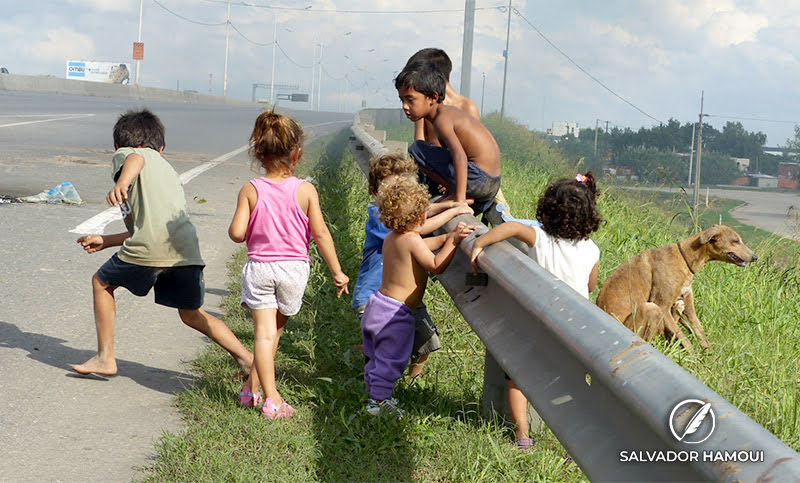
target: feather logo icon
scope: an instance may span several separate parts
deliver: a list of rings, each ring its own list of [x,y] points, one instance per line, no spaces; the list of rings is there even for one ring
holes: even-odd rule
[[[671,431],[676,440],[688,444],[696,444],[701,443],[710,437],[715,428],[715,416],[710,402],[694,399],[687,399],[677,404],[673,409],[671,414],[669,423]],[[688,419],[688,423],[681,424]]]

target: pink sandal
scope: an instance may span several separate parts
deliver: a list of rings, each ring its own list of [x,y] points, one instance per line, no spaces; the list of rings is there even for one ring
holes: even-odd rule
[[[263,416],[269,419],[279,419],[288,418],[292,416],[296,413],[296,409],[284,401],[280,406],[276,405],[272,398],[267,398],[262,408]]]
[[[251,392],[250,387],[244,385],[240,391],[238,400],[240,404],[246,407],[259,407],[263,401],[261,395],[257,392],[255,393]]]

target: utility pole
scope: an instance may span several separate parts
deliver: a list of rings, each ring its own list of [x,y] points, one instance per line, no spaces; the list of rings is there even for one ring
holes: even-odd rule
[[[695,232],[698,227],[698,216],[699,194],[700,174],[701,168],[702,146],[702,139],[703,119],[704,115],[703,111],[704,105],[704,91],[701,91],[701,104],[699,118],[698,140],[697,145],[697,157],[695,169],[695,180],[693,192],[693,212],[695,223]]]
[[[321,84],[323,63],[323,57],[324,37],[321,37],[320,43],[319,58],[319,66],[317,88],[318,89],[317,96],[317,111],[321,110],[320,109],[321,95]]]
[[[227,83],[227,77],[228,55],[229,32],[230,22],[230,0],[228,0],[227,5],[226,35],[225,48],[224,74],[223,87],[223,97],[226,97]]]
[[[695,137],[696,126],[697,125],[693,124],[693,128],[692,135],[690,152],[689,169],[688,181],[687,182],[690,186],[692,183],[692,169],[694,153]]]
[[[275,63],[276,56],[277,34],[277,11],[273,10],[274,20],[273,40],[272,51],[272,67],[271,72],[270,95],[270,105],[274,106],[275,101],[274,94]]]
[[[142,20],[143,4],[143,0],[140,0],[139,19],[138,28],[138,32],[137,43],[141,43]],[[135,85],[137,86],[139,85],[140,59],[136,59],[136,64]]]
[[[597,147],[599,123],[599,119],[596,119],[595,133],[594,142],[594,155],[598,154],[597,153]]]
[[[461,71],[460,94],[466,97],[470,98],[471,76],[471,69],[473,45],[474,22],[475,6],[475,0],[465,0],[464,31],[462,49],[462,64]]]
[[[315,39],[313,42],[312,69],[310,94],[309,99],[309,108],[312,112],[314,109],[314,97],[315,79],[316,57],[316,49],[317,45]]]
[[[481,108],[480,106],[480,116],[483,117],[484,100],[485,88],[486,75],[484,71],[481,78],[483,78],[482,83]]]
[[[501,105],[501,111],[500,116],[501,122],[504,118],[506,91],[507,74],[509,51],[510,30],[511,12],[511,6],[512,0],[509,0],[508,8],[507,32],[506,47],[504,52],[505,62],[504,68],[503,87]]]

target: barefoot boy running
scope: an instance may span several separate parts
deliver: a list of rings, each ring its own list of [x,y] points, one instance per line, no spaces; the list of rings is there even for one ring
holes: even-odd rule
[[[365,357],[369,359],[365,367],[365,384],[370,397],[365,410],[372,415],[378,415],[383,409],[401,418],[405,415],[392,395],[395,382],[400,378],[408,363],[414,338],[415,311],[420,308],[427,281],[428,272],[442,273],[453,258],[457,245],[477,227],[460,223],[451,233],[423,239],[420,234],[420,230],[425,221],[428,204],[428,192],[413,177],[400,176],[384,182],[379,188],[377,203],[381,213],[381,221],[392,231],[387,235],[383,244],[383,275],[381,287],[369,298],[361,322]],[[440,250],[435,255],[432,250]]]
[[[253,357],[223,322],[202,309],[204,294],[203,263],[195,229],[187,214],[184,192],[176,172],[161,155],[164,148],[164,127],[159,118],[146,109],[121,115],[114,128],[115,151],[112,162],[112,175],[116,183],[106,197],[108,204],[120,206],[128,232],[111,235],[86,235],[77,240],[88,254],[113,246],[122,246],[92,277],[94,314],[98,341],[98,353],[85,363],[73,366],[73,370],[81,374],[115,375],[117,371],[114,349],[114,327],[116,315],[115,290],[121,286],[138,296],[144,296],[154,287],[156,304],[177,308],[182,321],[215,341],[232,355],[243,372],[249,372]]]
[[[431,63],[418,62],[407,65],[394,81],[406,115],[413,123],[421,119],[430,121],[444,147],[435,146],[423,141],[417,141],[409,149],[421,172],[449,190],[457,202],[464,202],[468,197],[474,199],[473,212],[477,215],[486,211],[491,205],[500,186],[501,169],[499,147],[491,134],[478,120],[455,107],[443,105],[446,81],[442,73]]]

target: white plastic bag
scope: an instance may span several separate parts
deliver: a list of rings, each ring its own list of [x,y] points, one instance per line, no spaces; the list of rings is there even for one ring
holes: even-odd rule
[[[83,202],[74,186],[69,182],[65,182],[56,186],[48,191],[44,191],[36,195],[19,198],[19,201],[34,203],[56,203],[79,204]]]

